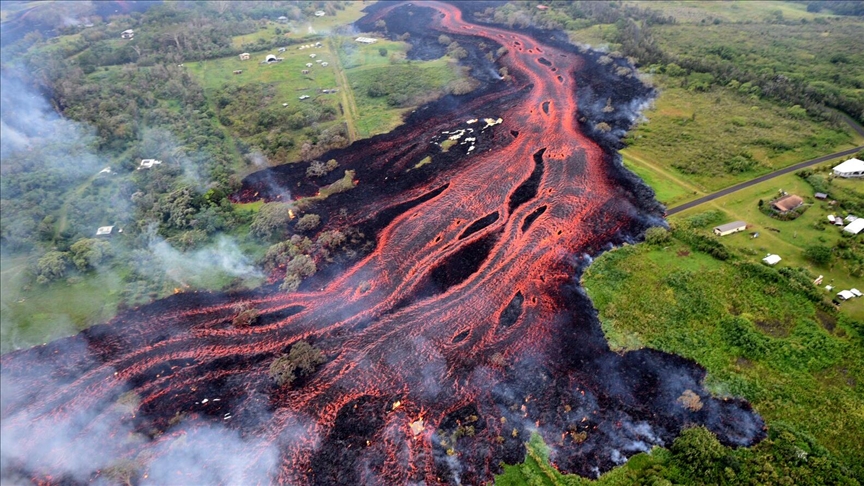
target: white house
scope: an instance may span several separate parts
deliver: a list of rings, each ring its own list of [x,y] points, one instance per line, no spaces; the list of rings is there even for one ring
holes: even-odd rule
[[[856,158],[852,158],[840,164],[832,169],[835,176],[839,177],[850,178],[864,177],[864,161],[860,160]]]
[[[848,300],[854,298],[855,296],[851,291],[847,290],[844,290],[840,292],[836,295],[842,300]]]
[[[317,17],[322,17],[326,15],[327,14],[323,11],[320,10],[313,13]]]
[[[124,39],[132,39],[134,36],[134,31],[133,29],[129,29],[124,31],[121,33],[121,38]]]
[[[746,230],[747,223],[743,221],[735,221],[730,223],[724,224],[713,228],[714,234],[718,236],[723,236],[734,233]]]
[[[139,170],[144,169],[149,169],[156,165],[158,165],[162,163],[162,161],[153,159],[142,159],[139,168]]]
[[[96,234],[96,236],[110,236],[113,232],[113,230],[114,226],[104,226],[98,228]]]
[[[859,234],[864,228],[864,218],[858,218],[853,221],[845,227],[844,226],[843,231],[855,235]]]
[[[248,53],[241,53],[239,56],[240,60],[249,60],[250,58],[250,53],[246,52]]]
[[[774,265],[781,261],[781,257],[775,254],[770,254],[761,260],[772,267]]]
[[[377,42],[377,39],[373,38],[365,37],[359,37],[354,40],[359,43],[372,44]]]

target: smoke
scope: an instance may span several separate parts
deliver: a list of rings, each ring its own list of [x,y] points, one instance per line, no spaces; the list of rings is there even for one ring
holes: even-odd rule
[[[76,177],[93,174],[103,163],[92,150],[95,139],[93,131],[76,122],[62,118],[39,92],[13,73],[0,71],[0,164],[4,174],[10,172],[22,172],[42,168],[61,172],[64,177]],[[16,160],[9,160],[14,155]]]
[[[174,282],[185,285],[207,279],[219,274],[246,279],[262,278],[263,274],[256,268],[247,256],[243,254],[236,242],[230,237],[223,235],[218,236],[214,244],[191,252],[183,252],[176,249],[163,239],[157,236],[153,235],[148,248],[153,257],[150,274],[157,277],[162,275]]]

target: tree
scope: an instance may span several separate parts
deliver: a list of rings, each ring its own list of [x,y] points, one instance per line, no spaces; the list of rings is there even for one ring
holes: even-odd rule
[[[824,265],[830,262],[832,254],[831,252],[831,248],[823,245],[815,245],[805,248],[804,253],[804,257],[808,260],[818,265]]]
[[[65,276],[68,263],[68,254],[65,252],[53,251],[49,251],[40,258],[37,263],[37,281],[42,284],[61,278]]]
[[[383,48],[379,48],[378,52],[381,57],[386,57],[388,53],[388,51],[387,49],[382,47]]]
[[[675,456],[675,461],[683,471],[687,471],[692,479],[698,479],[705,484],[717,484],[719,479],[718,466],[720,460],[726,455],[726,451],[717,439],[715,435],[703,427],[694,427],[683,431],[679,437],[672,443],[671,450]]]
[[[295,226],[295,230],[302,232],[310,231],[318,227],[320,223],[320,216],[311,213],[305,215],[300,218]]]
[[[232,326],[240,328],[247,327],[255,323],[260,315],[260,313],[257,309],[248,307],[244,305],[232,320]]]
[[[323,352],[318,348],[311,345],[305,341],[299,341],[293,345],[288,354],[283,354],[276,358],[271,365],[269,371],[271,378],[273,378],[277,385],[281,387],[290,385],[298,376],[306,376],[314,372],[319,365],[327,361]]]
[[[250,228],[253,234],[263,239],[282,238],[287,232],[288,224],[291,218],[289,212],[291,205],[286,203],[275,202],[264,204],[254,217]]]
[[[645,239],[646,243],[653,245],[661,245],[669,240],[669,232],[665,228],[661,227],[652,227],[645,231]]]
[[[103,240],[91,238],[81,239],[74,243],[70,248],[70,252],[72,263],[77,267],[79,271],[84,272],[93,269],[103,262],[104,260],[112,255],[112,249],[110,243]]]
[[[446,46],[451,44],[452,40],[450,37],[444,34],[441,34],[438,38],[438,43]]]

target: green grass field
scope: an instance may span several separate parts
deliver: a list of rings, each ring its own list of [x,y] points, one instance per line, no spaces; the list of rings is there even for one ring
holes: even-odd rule
[[[7,352],[19,346],[24,347],[31,346],[74,334],[92,325],[108,320],[114,316],[124,286],[118,273],[110,270],[86,277],[76,284],[61,280],[44,286],[35,284],[25,291],[27,257],[5,257],[0,260],[0,308],[2,312],[2,324],[0,328],[0,352]]]
[[[824,275],[823,287],[829,284],[836,288],[824,294],[832,296],[841,290],[863,286],[860,278],[850,276],[851,269],[845,260],[834,258],[828,266],[817,265],[804,258],[804,248],[813,245],[835,246],[843,237],[841,229],[834,227],[817,229],[816,223],[827,219],[828,214],[838,214],[826,203],[813,198],[815,191],[805,180],[793,174],[787,174],[696,207],[673,216],[671,221],[682,221],[694,215],[712,210],[720,212],[723,216],[717,224],[738,220],[746,221],[749,225],[747,231],[721,237],[720,241],[729,248],[734,250],[743,258],[756,262],[769,253],[778,254],[783,259],[777,266],[806,267],[813,275]],[[758,203],[760,198],[767,202],[776,197],[781,189],[791,194],[795,194],[805,198],[805,203],[811,205],[805,213],[793,221],[781,221],[766,215],[759,210]],[[841,311],[864,322],[864,299],[855,299],[841,304]],[[698,231],[710,235],[712,225]],[[856,181],[842,181],[841,184],[854,185]],[[749,235],[757,231],[760,236],[754,239]],[[858,190],[864,192],[859,180]]]
[[[690,246],[674,238],[661,247],[644,244],[617,249],[603,255],[594,262],[583,278],[584,285],[599,312],[603,328],[612,347],[623,350],[650,347],[691,358],[707,368],[709,374],[706,384],[717,395],[744,396],[770,424],[775,421],[787,423],[813,436],[833,453],[860,469],[864,462],[864,444],[859,439],[864,430],[864,406],[859,385],[864,376],[864,354],[860,337],[851,328],[851,319],[833,317],[819,310],[802,294],[780,279],[776,281],[753,272],[743,262],[722,262],[692,250]],[[735,323],[726,324],[737,315]]]
[[[696,92],[675,85],[677,79],[657,76],[660,92],[653,106],[643,114],[648,119],[630,133],[626,139],[628,146],[623,152],[632,161],[644,161],[643,166],[653,166],[661,172],[659,179],[678,179],[685,192],[663,189],[669,199],[660,198],[668,204],[679,203],[799,162],[855,146],[861,142],[848,127],[834,129],[810,120],[791,118],[785,108],[764,100],[754,99],[725,88],[714,88],[707,92]],[[729,162],[738,156],[753,167],[730,168]]]
[[[661,12],[665,15],[675,17],[679,23],[697,23],[710,22],[717,18],[723,22],[740,22],[773,20],[777,18],[777,11],[781,14],[783,19],[797,21],[804,20],[811,21],[818,17],[829,17],[830,12],[813,13],[807,12],[805,4],[775,1],[749,1],[737,0],[721,2],[720,1],[661,1],[653,2],[649,5],[639,2],[624,2],[642,7],[648,7]]]

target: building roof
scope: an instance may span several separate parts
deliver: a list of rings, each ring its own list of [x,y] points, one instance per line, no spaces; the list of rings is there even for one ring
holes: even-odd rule
[[[834,167],[832,171],[844,173],[848,173],[864,171],[864,161],[860,160],[856,158],[852,158]]]
[[[851,291],[847,290],[844,290],[836,294],[840,297],[845,300],[851,299],[855,297],[855,296]]]
[[[780,211],[784,212],[789,211],[798,207],[803,203],[803,199],[796,195],[787,195],[775,201],[772,205]]]
[[[715,231],[725,232],[743,227],[746,227],[747,222],[741,221],[736,221],[720,225],[714,228]]]
[[[775,254],[770,254],[761,260],[769,265],[774,265],[780,261],[781,261],[781,257]]]
[[[828,195],[829,194],[825,193],[817,192],[815,195],[816,198],[821,199],[827,199]]]
[[[850,223],[845,227],[844,227],[843,231],[853,234],[857,234],[864,230],[864,218],[858,218]]]
[[[96,236],[100,236],[109,235],[112,233],[114,226],[104,226],[98,228],[96,234]]]

